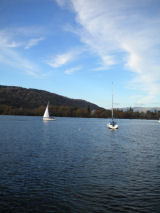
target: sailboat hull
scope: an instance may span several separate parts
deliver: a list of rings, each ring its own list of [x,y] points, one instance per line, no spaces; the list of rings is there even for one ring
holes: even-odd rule
[[[53,118],[48,117],[50,118],[43,117],[43,120],[46,121],[55,121],[57,119]]]
[[[109,123],[107,125],[109,129],[114,129],[112,130],[118,129],[118,124],[113,125]]]

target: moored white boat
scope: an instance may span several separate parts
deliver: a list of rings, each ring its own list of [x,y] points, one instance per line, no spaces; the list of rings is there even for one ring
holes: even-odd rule
[[[113,82],[112,84],[112,120],[107,124],[108,128],[113,130],[118,129],[119,126],[118,125],[114,120],[114,116],[113,107]]]
[[[54,118],[49,116],[49,103],[48,103],[45,111],[43,116],[43,120],[46,121],[52,121],[57,119]]]
[[[107,125],[109,129],[118,129],[118,124],[117,123],[113,121],[112,123],[112,121],[107,124]]]

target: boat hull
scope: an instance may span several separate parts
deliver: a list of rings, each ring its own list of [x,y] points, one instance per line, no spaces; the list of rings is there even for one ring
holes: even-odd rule
[[[113,125],[109,123],[107,125],[109,129],[114,129],[112,130],[118,129],[118,124]]]
[[[53,118],[47,118],[43,117],[43,120],[46,121],[55,121],[57,119]]]

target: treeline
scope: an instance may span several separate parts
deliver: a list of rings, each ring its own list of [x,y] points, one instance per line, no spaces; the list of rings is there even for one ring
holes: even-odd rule
[[[50,113],[51,116],[66,117],[84,117],[103,118],[110,118],[111,116],[111,110],[106,110],[102,108],[100,108],[96,110],[91,110],[89,104],[87,108],[81,108],[66,106],[56,106],[50,105],[49,109]],[[0,114],[3,115],[24,115],[41,116],[44,114],[45,108],[47,106],[42,106],[35,108],[31,109],[20,107],[18,108],[6,105],[0,105]],[[126,111],[121,110],[117,109],[114,110],[114,116],[115,118],[134,119],[159,119],[160,117],[160,111],[156,111],[152,112],[151,111],[143,112],[134,112],[131,108]]]
[[[81,108],[66,106],[54,106],[54,108],[51,104],[49,107],[49,111],[51,116],[68,117],[90,117],[92,113],[90,109],[90,107],[86,108]],[[11,106],[5,105],[0,105],[0,114],[3,115],[27,115],[38,116],[42,116],[44,113],[46,106],[42,106],[35,108],[32,109],[26,108],[21,107],[17,108]],[[96,112],[95,110],[94,113]]]
[[[114,114],[116,118],[132,119],[159,119],[160,117],[160,111],[155,111],[151,112],[153,111],[139,112],[134,112],[132,108],[128,109],[127,111],[117,110],[119,109],[115,110],[114,109]]]

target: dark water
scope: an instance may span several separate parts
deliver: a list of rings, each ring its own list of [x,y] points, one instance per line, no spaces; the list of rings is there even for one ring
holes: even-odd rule
[[[49,122],[43,122],[41,117],[5,116],[0,116],[0,212],[8,212],[23,213],[34,212],[83,213],[130,212],[143,212],[151,213],[160,212],[160,125],[157,121],[135,120],[119,120],[120,127],[118,131],[114,131],[108,130],[106,126],[107,120],[103,119],[67,118],[59,118],[55,121]]]

